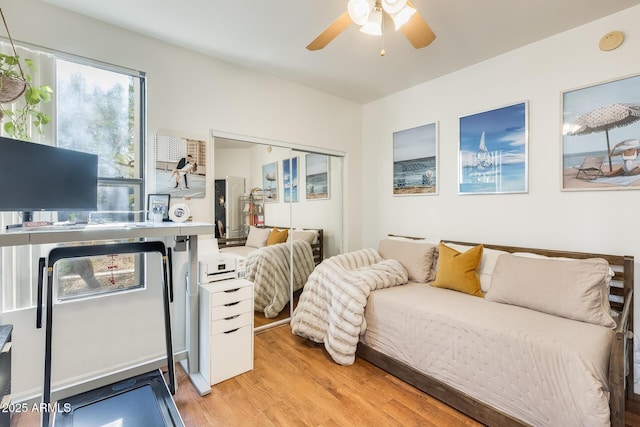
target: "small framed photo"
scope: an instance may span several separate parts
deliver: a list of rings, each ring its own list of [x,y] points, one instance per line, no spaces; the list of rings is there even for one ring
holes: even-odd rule
[[[148,219],[153,219],[154,214],[162,213],[162,221],[170,221],[169,214],[170,198],[170,194],[149,194],[147,204],[148,215]]]

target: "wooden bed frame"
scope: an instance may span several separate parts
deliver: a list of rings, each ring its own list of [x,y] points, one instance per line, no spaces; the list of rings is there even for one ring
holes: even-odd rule
[[[317,231],[317,242],[311,245],[312,250],[313,254],[314,262],[316,266],[322,262],[323,258],[323,229],[302,229],[305,230],[312,230]],[[245,246],[247,236],[239,236],[241,237],[218,238],[218,248],[230,247]],[[276,227],[281,230],[286,229],[290,229],[287,227]],[[274,226],[265,226],[260,228],[274,228]]]
[[[611,426],[616,427],[625,427],[625,400],[633,394],[633,350],[632,352],[634,258],[630,256],[623,256],[539,249],[483,244],[485,248],[514,252],[527,252],[554,257],[567,257],[581,259],[599,257],[607,260],[615,273],[610,290],[610,302],[612,308],[621,314],[616,320],[618,324],[610,354],[609,379]],[[522,426],[526,424],[440,381],[433,378],[390,356],[372,349],[359,342],[357,352],[358,356],[476,420],[490,426],[503,426],[507,425]],[[445,241],[451,243],[467,245],[477,245],[477,243]]]

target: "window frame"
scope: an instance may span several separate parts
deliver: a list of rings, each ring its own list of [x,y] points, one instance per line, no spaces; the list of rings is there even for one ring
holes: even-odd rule
[[[134,173],[136,177],[98,177],[98,188],[118,186],[134,188],[134,203],[133,210],[144,210],[147,184],[146,170],[147,154],[147,85],[145,72],[74,54],[14,40],[16,48],[33,52],[34,56],[45,54],[51,57],[44,66],[37,65],[38,69],[36,84],[47,84],[53,88],[53,98],[51,104],[44,104],[42,110],[51,116],[51,120],[45,129],[45,136],[40,136],[36,131],[32,135],[32,141],[58,147],[57,105],[57,60],[61,60],[126,75],[138,79],[138,89],[134,101],[138,110],[134,124],[136,169]],[[15,248],[0,248],[0,313],[31,308],[36,305],[37,274],[32,268],[40,255],[38,247],[29,246],[28,254]],[[146,289],[144,261],[137,267],[140,286],[108,292],[98,292],[64,300],[69,301],[90,298],[101,298],[128,292]],[[13,223],[20,219],[18,213],[3,211],[0,215],[0,226]],[[9,280],[26,267],[32,272],[26,275],[32,280]],[[38,212],[42,220],[57,221],[58,212]],[[0,50],[10,46],[9,39],[0,36]],[[46,83],[37,83],[43,79]],[[29,57],[23,53],[22,57]],[[19,256],[18,251],[24,255]]]

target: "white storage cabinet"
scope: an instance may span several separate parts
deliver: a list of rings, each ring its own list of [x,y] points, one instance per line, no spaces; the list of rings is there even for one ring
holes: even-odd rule
[[[231,279],[199,285],[199,302],[200,324],[199,334],[200,342],[200,371],[209,384],[213,385],[253,369],[253,283],[244,279]]]

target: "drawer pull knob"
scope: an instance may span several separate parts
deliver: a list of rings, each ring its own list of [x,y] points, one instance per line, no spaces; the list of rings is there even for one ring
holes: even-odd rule
[[[231,320],[239,317],[241,315],[235,315],[233,316],[232,316],[224,318],[224,320]]]
[[[227,303],[229,304],[224,304],[225,307],[228,307],[236,305],[240,303],[238,300],[237,302]]]
[[[233,289],[223,291],[226,293],[231,293],[236,292],[240,290],[240,288],[237,288]]]
[[[241,328],[238,328],[224,332],[224,334],[229,334],[239,330]]]

